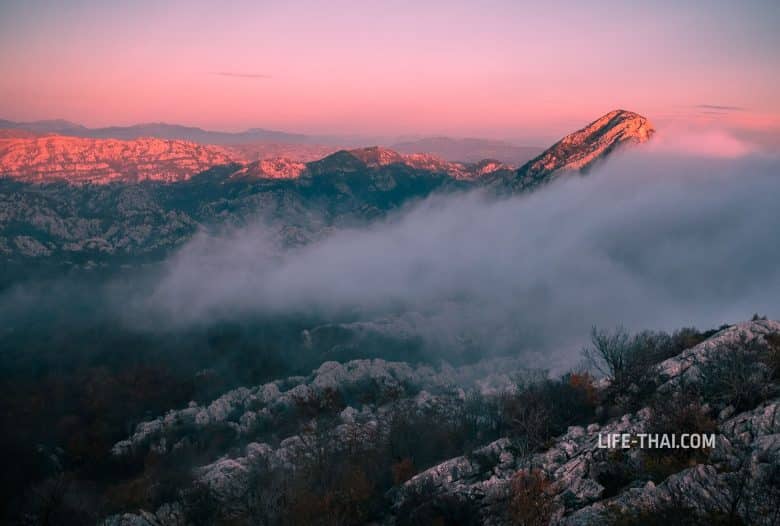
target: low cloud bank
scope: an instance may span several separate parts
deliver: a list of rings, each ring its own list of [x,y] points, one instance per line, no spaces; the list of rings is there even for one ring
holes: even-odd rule
[[[683,156],[650,150],[621,155],[585,177],[571,177],[531,194],[495,201],[476,191],[467,195],[434,197],[365,228],[338,231],[311,245],[287,251],[277,250],[263,224],[220,237],[198,236],[171,259],[149,293],[137,296],[130,310],[161,323],[178,326],[245,316],[311,314],[334,320],[382,320],[381,327],[415,332],[434,346],[466,345],[480,353],[525,348],[562,353],[553,360],[571,362],[592,325],[671,329],[691,325],[707,328],[744,319],[757,312],[780,318],[780,162],[776,159],[745,157],[734,159]]]

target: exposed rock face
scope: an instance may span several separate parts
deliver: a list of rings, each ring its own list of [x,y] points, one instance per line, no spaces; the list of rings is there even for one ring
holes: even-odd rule
[[[273,157],[259,160],[248,164],[240,168],[231,175],[233,178],[246,177],[258,179],[296,179],[305,171],[306,167],[305,163],[292,160],[288,158],[280,157]]]
[[[656,131],[648,119],[636,113],[624,110],[614,110],[601,117],[584,128],[566,136],[544,152],[521,167],[517,172],[516,186],[520,188],[529,188],[549,181],[551,177],[564,171],[584,172],[617,149],[627,145],[644,143],[650,139]]]
[[[205,146],[185,141],[142,138],[128,141],[111,139],[89,139],[61,136],[35,136],[31,137],[0,138],[0,175],[9,176],[27,182],[45,182],[63,180],[73,183],[105,184],[115,182],[161,181],[170,182],[184,180],[215,165],[226,164],[234,160],[226,149],[214,146]]]

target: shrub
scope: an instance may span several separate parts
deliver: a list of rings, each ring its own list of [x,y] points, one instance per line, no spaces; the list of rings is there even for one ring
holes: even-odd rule
[[[390,416],[387,437],[389,452],[392,458],[408,458],[417,466],[424,468],[434,464],[443,455],[452,454],[451,457],[459,454],[459,444],[454,443],[455,437],[451,434],[452,424],[446,416],[435,410],[424,412],[418,412],[411,410],[398,409]]]
[[[45,525],[94,524],[97,519],[97,510],[86,496],[85,488],[69,474],[57,474],[33,486],[27,495],[25,519],[18,524]]]
[[[545,526],[549,524],[555,509],[554,496],[551,490],[551,483],[540,470],[521,470],[514,475],[510,484],[510,494],[508,507],[511,523],[521,526]]]
[[[717,330],[711,330],[703,332],[691,327],[679,329],[671,335],[669,346],[666,350],[667,354],[661,359],[666,359],[678,355],[683,351],[692,347],[704,341],[718,332]]]
[[[399,485],[404,483],[415,475],[416,471],[414,464],[410,458],[408,457],[400,460],[391,466],[393,481],[393,485]]]
[[[738,517],[734,517],[720,513],[709,513],[699,516],[694,509],[677,502],[673,502],[656,509],[650,510],[610,510],[605,522],[610,526],[742,526],[743,522]]]
[[[461,496],[450,494],[437,494],[431,481],[420,486],[414,494],[408,496],[397,513],[396,522],[397,526],[476,526],[481,524],[476,506],[469,500]]]
[[[629,381],[630,374],[635,365],[635,358],[629,334],[621,327],[611,332],[593,327],[591,334],[592,347],[584,349],[583,353],[588,361],[596,370],[610,379],[612,385],[622,387]]]
[[[519,388],[517,392],[503,395],[501,402],[502,418],[511,437],[523,441],[531,452],[543,447],[549,439],[564,432],[571,425],[584,423],[591,420],[595,412],[596,398],[595,389],[586,376],[569,374],[558,380],[545,380]]]
[[[663,361],[679,354],[683,351],[700,343],[712,335],[714,331],[703,333],[693,328],[683,328],[670,335],[664,332],[644,331],[631,336],[622,326],[611,332],[593,327],[591,335],[592,345],[584,349],[583,354],[593,369],[610,379],[610,391],[613,398],[627,397],[637,402],[646,397],[653,391],[655,384],[654,366]]]
[[[591,471],[594,475],[595,480],[604,487],[601,498],[609,498],[615,496],[624,488],[638,478],[637,470],[629,458],[622,449],[617,449],[608,452],[606,461],[594,464],[591,468]]]
[[[765,337],[767,344],[767,349],[763,358],[763,362],[768,368],[772,379],[776,381],[780,379],[780,333],[772,333]]]
[[[651,416],[645,428],[646,433],[653,434],[680,435],[684,433],[714,433],[717,429],[716,422],[706,414],[694,390],[684,386],[670,396],[656,397],[651,407]],[[657,481],[661,481],[670,475],[707,460],[710,452],[705,449],[659,448],[643,449],[644,470],[651,478]]]
[[[701,393],[707,401],[723,407],[731,405],[738,411],[743,411],[754,407],[769,396],[771,392],[770,385],[772,373],[767,366],[758,359],[759,355],[744,339],[740,342],[723,346],[716,356],[706,362],[699,364],[699,376]]]
[[[219,524],[224,524],[226,520],[221,511],[223,508],[218,498],[213,491],[207,484],[199,482],[192,486],[182,498],[182,502],[186,523],[195,526],[203,526]]]
[[[525,444],[529,452],[537,451],[554,433],[550,404],[535,390],[527,390],[515,395],[506,395],[502,403],[502,415],[508,429],[510,437]]]
[[[583,350],[587,362],[598,372],[606,376],[610,381],[609,391],[610,397],[616,400],[628,396],[631,400],[643,397],[652,391],[654,378],[652,374],[653,366],[669,354],[670,337],[662,333],[645,332],[632,336],[624,329],[619,327],[613,332],[593,328],[591,336],[592,346]]]
[[[594,407],[599,403],[599,394],[594,384],[592,376],[586,372],[573,372],[564,376],[564,380],[567,380],[570,387],[574,390],[583,393],[585,405]]]

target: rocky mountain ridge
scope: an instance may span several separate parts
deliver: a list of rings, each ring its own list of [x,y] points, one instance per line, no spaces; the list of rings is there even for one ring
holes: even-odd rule
[[[72,184],[102,184],[153,181],[172,183],[187,181],[193,176],[217,165],[234,164],[239,165],[232,176],[262,179],[294,179],[306,174],[308,164],[297,159],[299,155],[288,147],[225,147],[184,141],[146,137],[127,140],[113,139],[91,139],[57,135],[40,135],[30,132],[6,130],[0,136],[0,175],[28,183],[66,182]],[[472,164],[448,162],[429,154],[401,154],[382,147],[368,147],[345,151],[371,168],[399,164],[417,169],[446,174],[455,179],[471,179],[510,167],[496,161],[486,160]],[[317,149],[307,148],[299,156],[309,160]],[[291,158],[274,154],[278,152],[292,154]],[[264,156],[254,161],[249,161],[246,156],[255,157]],[[331,154],[319,159],[327,162]]]
[[[505,164],[518,166],[537,156],[544,149],[539,147],[518,146],[501,141],[472,138],[455,139],[448,137],[432,137],[419,139],[402,141],[390,145],[390,149],[403,153],[411,153],[426,152],[450,161],[457,161],[465,163],[476,163],[484,159],[495,159]]]
[[[240,176],[275,179],[300,177],[308,169],[302,162],[287,158],[270,156],[247,164],[242,155],[245,151],[178,140],[148,138],[118,139],[89,139],[56,135],[32,136],[23,132],[17,137],[7,131],[0,139],[0,175],[28,182],[45,182],[64,181],[72,183],[107,184],[113,182],[135,182],[147,180],[170,182],[186,181],[194,175],[216,165],[234,163],[243,164],[238,170]],[[646,142],[655,131],[646,118],[631,112],[616,109],[580,130],[567,136],[517,171],[516,180],[509,183],[526,186],[538,184],[557,172],[586,170],[619,146]],[[422,170],[446,174],[454,179],[503,178],[512,167],[488,158],[475,163],[448,162],[434,155],[423,153],[401,153],[385,148],[375,146],[346,151],[370,168],[399,164]],[[321,159],[326,163],[331,155]]]
[[[236,226],[263,219],[276,228],[282,244],[303,244],[339,225],[375,219],[411,201],[423,199],[431,194],[482,188],[497,196],[525,191],[566,174],[580,173],[622,146],[641,143],[652,136],[652,128],[645,118],[629,112],[617,111],[607,115],[556,144],[546,154],[516,170],[496,161],[486,160],[472,164],[448,162],[428,154],[402,154],[380,147],[341,150],[307,163],[279,157],[250,162],[237,158],[236,150],[181,141],[155,139],[117,140],[32,135],[0,138],[0,193],[0,251],[7,269],[4,279],[10,282],[51,262],[61,267],[88,268],[106,266],[112,261],[124,264],[159,259],[188,240],[197,230]]]
[[[321,157],[341,148],[358,146],[367,143],[389,143],[389,148],[400,153],[414,153],[425,152],[449,161],[475,163],[486,158],[495,158],[506,164],[520,165],[541,152],[543,148],[518,146],[501,141],[476,138],[457,139],[449,137],[442,137],[371,140],[354,137],[315,136],[257,128],[236,132],[223,132],[166,123],[150,123],[127,126],[116,126],[92,128],[61,119],[26,122],[17,122],[0,119],[0,129],[6,129],[16,134],[27,132],[89,138],[131,140],[143,137],[189,141],[207,145],[214,144],[250,152],[245,156],[249,161],[257,160],[256,153],[270,149],[275,153],[269,156],[290,157],[299,160],[309,161],[314,159],[300,159],[297,152],[305,152],[307,156],[318,151]]]

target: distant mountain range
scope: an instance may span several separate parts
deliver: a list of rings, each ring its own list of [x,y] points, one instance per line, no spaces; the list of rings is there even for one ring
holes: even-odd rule
[[[158,259],[188,240],[197,230],[222,225],[240,225],[263,217],[274,229],[282,244],[304,244],[341,224],[378,217],[414,199],[424,198],[433,192],[449,192],[480,188],[499,195],[524,192],[563,176],[585,172],[620,147],[647,141],[655,131],[644,116],[617,109],[565,138],[517,169],[489,159],[474,163],[452,163],[430,154],[404,154],[381,147],[341,150],[309,163],[282,158],[246,162],[226,147],[177,140],[153,139],[116,140],[28,134],[21,137],[0,137],[0,255],[6,280],[13,281],[17,271],[28,272],[48,261],[59,266],[89,267]]]
[[[0,174],[27,182],[51,182],[63,180],[72,183],[105,184],[115,182],[129,183],[143,181],[181,182],[216,165],[236,164],[235,175],[261,179],[296,178],[306,173],[306,164],[296,157],[263,157],[249,150],[179,139],[142,137],[130,139],[106,139],[82,138],[71,135],[40,134],[32,129],[21,133],[7,132],[0,136]],[[654,132],[647,119],[631,112],[616,110],[563,139],[522,166],[513,179],[522,186],[531,185],[555,172],[569,169],[584,170],[592,163],[607,155],[612,148],[625,142],[644,142]],[[443,149],[458,147],[459,141],[440,137],[430,141],[407,142],[401,145],[408,153],[380,147],[359,148],[346,151],[371,169],[397,164],[447,175],[455,179],[476,179],[511,172],[512,166],[487,156],[468,163],[447,161],[444,157],[416,151],[415,146]],[[66,121],[47,121],[37,125],[65,128],[72,124]],[[309,149],[309,162],[316,160],[316,150]],[[467,139],[472,144],[479,144],[479,140]],[[512,147],[505,143],[494,143],[499,146]],[[525,149],[523,155],[529,155],[531,149]],[[250,156],[258,158],[253,163]]]
[[[385,145],[401,153],[428,153],[449,161],[471,163],[486,159],[494,159],[506,164],[519,165],[541,152],[541,147],[518,146],[502,141],[477,138],[467,138],[433,137],[399,142],[383,139],[363,139],[348,137],[298,134],[260,128],[254,128],[239,132],[226,132],[207,130],[195,127],[163,123],[147,123],[128,126],[118,126],[91,128],[62,119],[21,122],[0,119],[0,130],[16,130],[41,134],[50,134],[85,138],[130,140],[149,137],[161,139],[188,141],[202,144],[234,147],[252,160],[282,155],[298,160],[310,161],[312,151],[325,155],[340,148],[353,148],[369,142]]]
[[[26,130],[38,133],[46,133],[86,138],[131,140],[146,137],[196,142],[201,144],[234,145],[258,142],[305,144],[324,140],[324,138],[258,128],[254,128],[239,132],[226,132],[205,130],[200,128],[164,123],[146,123],[128,126],[117,126],[98,128],[90,128],[64,120],[49,120],[29,122],[17,122],[0,120],[0,128]]]

